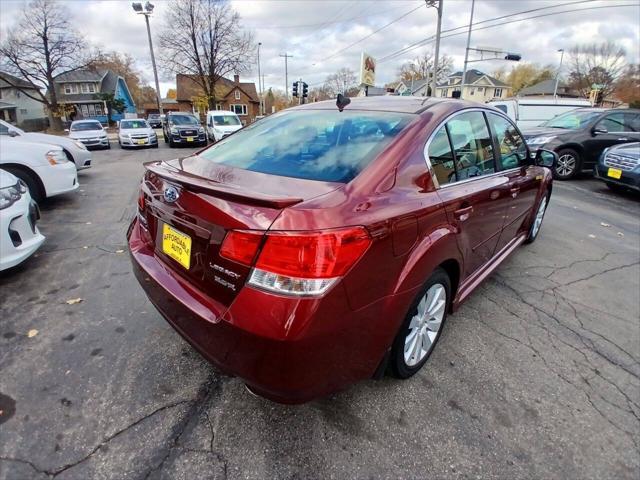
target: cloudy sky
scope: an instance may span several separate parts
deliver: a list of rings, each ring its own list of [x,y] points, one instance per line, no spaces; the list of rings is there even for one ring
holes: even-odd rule
[[[255,41],[262,43],[260,58],[266,86],[284,89],[284,59],[278,56],[286,52],[294,57],[289,59],[289,81],[301,77],[311,85],[322,83],[326,76],[345,66],[358,71],[360,54],[363,50],[378,59],[377,82],[381,85],[394,79],[401,64],[433,48],[433,43],[418,44],[434,36],[436,28],[436,10],[425,6],[424,0],[231,0],[232,5],[241,16],[243,26],[254,35]],[[521,54],[524,62],[558,65],[560,48],[568,49],[577,43],[611,41],[620,43],[627,51],[627,62],[639,63],[640,0],[549,1],[545,0],[475,0],[474,26],[470,46],[496,47]],[[133,14],[130,1],[65,0],[75,24],[88,40],[103,49],[129,53],[134,56],[147,82],[152,83],[152,71],[143,17]],[[457,69],[462,69],[471,5],[471,0],[444,0],[443,33],[440,50],[453,58]],[[0,35],[17,22],[26,2],[15,0],[0,0]],[[170,2],[163,0],[155,0],[156,9],[152,18],[152,32],[158,32],[170,17]],[[489,61],[470,65],[488,73],[509,62]],[[175,78],[160,71],[162,94],[175,85]],[[257,68],[253,68],[248,80],[257,80]]]

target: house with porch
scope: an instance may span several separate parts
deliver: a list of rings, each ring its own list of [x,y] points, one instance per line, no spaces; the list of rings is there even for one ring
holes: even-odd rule
[[[509,85],[504,82],[476,69],[471,69],[466,72],[466,77],[464,86],[461,85],[463,72],[459,71],[454,73],[447,78],[447,81],[436,86],[436,97],[452,97],[454,91],[460,91],[462,99],[483,103],[493,100],[505,99],[511,95],[511,90]]]
[[[252,123],[259,114],[260,101],[256,89],[255,82],[241,82],[239,75],[234,75],[233,80],[222,77],[216,83],[215,92],[216,102],[215,109],[232,111],[236,113],[244,125]],[[176,101],[181,111],[188,110],[199,114],[203,119],[209,109],[205,100],[202,87],[198,84],[195,75],[177,74],[176,79]]]
[[[39,88],[27,81],[4,72],[0,72],[0,119],[4,120],[28,131],[34,130],[34,131],[46,129],[48,122],[43,103],[36,100],[32,97],[39,98]]]
[[[98,98],[99,93],[112,93],[116,99],[123,100],[126,109],[121,113],[112,111],[112,121],[120,121],[127,113],[136,114],[136,107],[131,94],[124,78],[111,70],[101,70],[83,69],[58,75],[54,80],[58,103],[66,106],[66,112],[63,120],[69,121],[83,119],[95,119],[106,125],[107,121],[107,104]]]

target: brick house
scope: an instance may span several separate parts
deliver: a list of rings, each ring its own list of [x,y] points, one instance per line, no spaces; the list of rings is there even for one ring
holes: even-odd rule
[[[251,82],[240,82],[239,75],[234,75],[233,81],[222,76],[216,84],[215,90],[216,96],[216,110],[226,110],[235,112],[244,125],[252,123],[259,114],[259,107],[260,103],[255,84]],[[176,100],[181,111],[190,110],[200,114],[203,119],[208,109],[204,101],[197,101],[204,96],[202,89],[196,82],[193,75],[177,74],[176,79]]]

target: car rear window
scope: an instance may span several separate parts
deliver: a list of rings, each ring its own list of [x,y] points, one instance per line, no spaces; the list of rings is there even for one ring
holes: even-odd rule
[[[263,173],[312,180],[347,183],[357,176],[391,141],[403,129],[415,118],[414,114],[359,111],[341,111],[307,110],[286,112],[268,117],[241,130],[216,144],[198,155],[216,163]]]
[[[71,131],[85,131],[98,130],[102,130],[102,125],[98,122],[82,122],[80,123],[73,123],[71,126]]]

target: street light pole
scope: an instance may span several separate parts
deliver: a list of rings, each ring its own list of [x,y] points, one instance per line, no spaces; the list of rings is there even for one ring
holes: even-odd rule
[[[260,64],[260,50],[261,42],[258,43],[257,55],[258,77],[259,101],[260,99],[259,105],[259,109],[260,115],[263,115],[263,104],[261,79]]]
[[[156,90],[156,98],[159,112],[162,116],[163,111],[156,65],[151,35],[149,17],[153,13],[154,5],[147,1],[143,8],[142,4],[136,2],[132,3],[133,10],[138,14],[142,14],[145,18],[152,64]]]
[[[471,12],[467,40],[465,52],[465,57],[464,64],[463,73],[461,81],[461,87],[460,98],[463,98],[464,88],[466,77],[468,60],[468,56],[470,47],[470,40],[472,28],[474,11],[475,0],[472,0]]]
[[[557,98],[557,92],[559,80],[559,77],[562,66],[564,51],[564,49],[560,49],[557,51],[562,53],[561,54],[560,63],[556,74],[554,90],[554,99]]]
[[[438,18],[437,23],[437,29],[435,43],[435,48],[433,68],[433,72],[431,92],[431,96],[436,97],[437,76],[439,57],[439,52],[441,33],[442,14],[443,8],[443,0],[438,0],[437,13]],[[427,6],[435,6],[435,0],[427,0]]]

